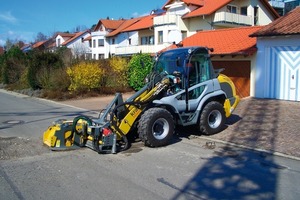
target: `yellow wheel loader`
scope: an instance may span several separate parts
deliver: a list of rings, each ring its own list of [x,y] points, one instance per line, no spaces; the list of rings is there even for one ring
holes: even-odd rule
[[[115,153],[125,150],[130,146],[127,137],[129,133],[136,133],[145,145],[151,147],[158,147],[167,145],[173,137],[174,130],[176,125],[186,126],[195,125],[199,128],[199,132],[206,135],[213,134],[222,131],[226,118],[230,116],[238,104],[239,101],[234,84],[228,77],[213,69],[210,58],[209,51],[213,50],[205,47],[186,47],[169,50],[164,52],[157,58],[153,68],[153,72],[147,76],[145,86],[128,99],[124,101],[121,94],[117,93],[115,97],[105,110],[101,111],[98,118],[94,119],[86,116],[79,116],[70,121],[68,120],[58,120],[45,131],[43,137],[43,142],[53,150],[59,150],[74,149],[82,147],[89,147],[100,153]]]

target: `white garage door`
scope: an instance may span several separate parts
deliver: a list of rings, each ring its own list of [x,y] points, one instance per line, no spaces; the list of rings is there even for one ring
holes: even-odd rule
[[[264,94],[270,98],[280,99],[285,100],[300,101],[300,57],[300,46],[279,46],[277,47],[272,47],[268,48],[267,58],[267,83],[268,81],[267,87],[265,91],[268,94]]]

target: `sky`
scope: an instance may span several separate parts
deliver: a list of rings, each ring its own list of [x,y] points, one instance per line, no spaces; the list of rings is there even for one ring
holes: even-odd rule
[[[26,43],[33,42],[37,36],[38,33],[40,32],[47,36],[52,36],[54,32],[74,31],[77,26],[89,28],[94,24],[97,24],[99,19],[105,19],[108,17],[111,19],[129,18],[141,16],[149,14],[152,10],[161,8],[168,0],[87,0],[83,1],[61,0],[0,0],[0,46],[3,46],[7,40],[18,41],[20,40]]]

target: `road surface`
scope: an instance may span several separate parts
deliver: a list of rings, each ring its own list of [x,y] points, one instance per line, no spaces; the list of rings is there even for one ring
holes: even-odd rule
[[[72,118],[80,114],[95,115],[97,113],[49,101],[42,100],[20,95],[5,93],[0,91],[0,195],[1,199],[123,199],[171,199],[175,200],[184,199],[298,199],[300,193],[299,189],[300,179],[300,161],[241,148],[224,143],[215,143],[195,135],[190,135],[186,129],[184,134],[178,129],[171,144],[161,148],[147,148],[140,142],[134,142],[129,150],[116,154],[100,155],[87,148],[74,151],[52,152],[42,145],[42,133],[53,121],[63,118]]]

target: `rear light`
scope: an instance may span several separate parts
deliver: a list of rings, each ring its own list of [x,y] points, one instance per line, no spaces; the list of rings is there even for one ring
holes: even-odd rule
[[[103,128],[103,130],[102,131],[104,136],[107,136],[112,134],[112,131],[111,130],[107,128]]]

